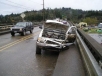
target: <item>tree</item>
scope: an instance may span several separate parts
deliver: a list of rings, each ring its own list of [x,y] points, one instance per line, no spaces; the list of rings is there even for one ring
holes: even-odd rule
[[[97,18],[94,18],[88,17],[84,19],[83,18],[83,22],[85,22],[89,24],[89,25],[93,24],[97,24],[98,22]]]

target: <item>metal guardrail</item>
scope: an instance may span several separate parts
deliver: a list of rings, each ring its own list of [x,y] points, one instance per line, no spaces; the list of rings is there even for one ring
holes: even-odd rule
[[[0,28],[0,35],[5,34],[10,32],[10,28],[8,28],[5,26],[1,27]]]
[[[12,25],[7,25],[3,26],[4,25],[0,26],[0,35],[5,34],[10,32],[10,27],[14,26]]]
[[[87,45],[88,49],[89,48],[91,52],[94,56],[97,61],[97,62],[102,61],[102,45],[101,45],[91,37],[85,33],[82,29],[78,29],[78,32],[83,40]]]
[[[89,44],[90,43],[90,40],[91,38],[89,39],[89,37],[85,35],[83,35],[84,33],[78,30],[76,33],[77,34],[77,38],[76,38],[77,44],[80,50],[80,52],[82,56],[82,59],[83,59],[85,67],[88,74],[88,76],[102,76],[102,69],[101,69],[101,66],[99,65],[99,61],[101,63],[101,53],[100,52],[96,54],[93,54],[91,51],[93,51],[92,49],[91,50],[89,48],[92,48],[95,49],[95,47],[93,48],[91,44]],[[86,39],[85,37],[87,37],[89,40],[88,40],[87,43],[84,42]],[[99,53],[100,53],[100,56],[95,56],[95,55],[99,55]],[[98,52],[99,50],[96,48],[97,51]],[[79,34],[79,32],[81,33]],[[94,42],[96,41],[94,40]],[[102,51],[102,49],[100,51]],[[98,46],[95,46],[98,47]],[[96,53],[96,52],[93,52]],[[88,42],[89,41],[89,43]],[[88,44],[86,45],[86,44]],[[89,45],[87,46],[87,45]],[[88,47],[88,46],[90,46]],[[96,51],[94,50],[94,51]],[[85,37],[84,37],[85,36]],[[97,42],[96,42],[97,43]],[[95,44],[94,44],[95,45]],[[96,45],[97,45],[97,44]],[[97,59],[98,59],[98,60]]]

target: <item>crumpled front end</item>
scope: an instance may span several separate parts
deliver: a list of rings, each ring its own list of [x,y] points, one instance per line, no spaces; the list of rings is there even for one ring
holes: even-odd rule
[[[54,50],[58,49],[62,49],[62,41],[58,41],[53,39],[41,37],[42,38],[38,38],[37,42],[37,46],[38,46],[43,49],[50,49],[48,50],[56,49]]]
[[[46,21],[46,22],[44,26],[44,29],[42,30],[41,31],[38,38],[37,42],[37,46],[38,46],[43,49],[52,49],[50,50],[55,49],[61,49],[65,46],[63,46],[63,41],[64,43],[66,38],[66,34],[68,30],[68,26],[69,27],[67,24],[63,24],[62,22],[55,21],[53,20],[50,20]]]

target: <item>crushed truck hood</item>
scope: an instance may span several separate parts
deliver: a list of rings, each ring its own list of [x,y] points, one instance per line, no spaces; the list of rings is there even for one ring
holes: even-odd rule
[[[48,29],[57,30],[67,31],[69,26],[67,25],[69,24],[65,24],[62,22],[60,22],[52,20],[47,20],[44,26],[44,29]]]

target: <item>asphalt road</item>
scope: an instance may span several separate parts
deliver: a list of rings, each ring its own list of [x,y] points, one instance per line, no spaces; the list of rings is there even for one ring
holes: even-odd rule
[[[18,34],[15,35],[15,37],[13,37],[9,34],[1,35],[0,38],[0,76],[51,76],[55,67],[56,62],[58,57],[58,53],[52,52],[45,52],[44,50],[42,55],[36,55],[35,53],[36,47],[35,49],[36,44],[35,43],[40,30],[38,27],[36,27],[33,32],[33,34],[29,34],[29,31],[26,36],[21,36]],[[22,38],[24,39],[21,39]]]
[[[40,30],[37,26],[33,31],[33,34],[29,34],[29,32],[27,32],[26,36],[21,36],[18,34],[17,34],[13,37],[9,34],[1,35],[0,38],[0,76],[51,76],[56,72],[55,66],[56,68],[56,63],[58,63],[57,60],[57,58],[59,62],[61,56],[62,60],[63,58],[62,59],[63,55],[64,55],[62,51],[62,54],[57,53],[55,52],[47,51],[43,50],[42,55],[37,55],[35,54],[36,48],[35,49],[36,45],[36,40],[41,29]],[[79,70],[76,71],[73,67],[74,72],[75,70],[76,72],[74,75],[78,76],[76,74],[78,73],[79,76],[86,76],[84,75],[85,73],[83,69],[83,66],[80,55],[78,51],[76,53],[76,51],[75,47],[71,47],[75,49],[74,51],[66,51],[68,52],[64,54],[66,54],[68,54],[68,56],[66,60],[68,59],[68,64],[68,65],[70,64],[70,68],[69,66],[68,70],[72,75],[73,71],[71,73],[71,69],[74,65],[75,66],[81,70],[77,71]],[[57,70],[59,65],[60,64],[57,64]],[[63,65],[61,65],[62,68],[64,64],[63,62]],[[76,55],[74,56],[74,58],[72,54]],[[71,62],[75,63],[73,65]],[[73,60],[70,62],[69,62],[70,60]],[[77,61],[77,66],[76,64]],[[60,55],[60,58],[59,56]],[[54,71],[55,69],[55,72]]]

